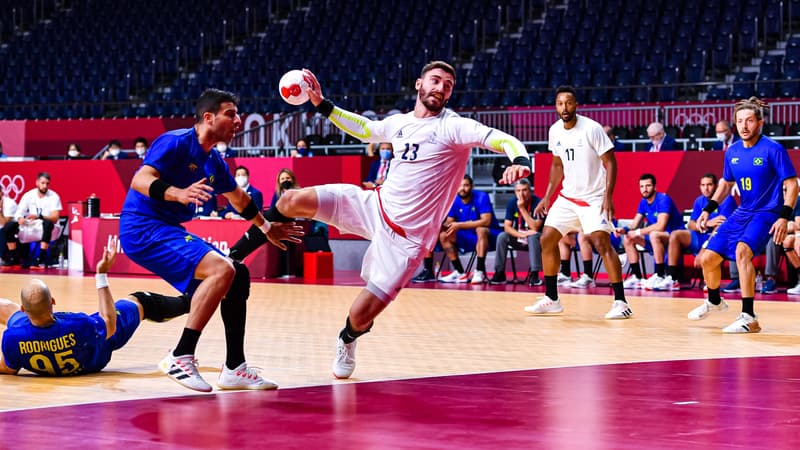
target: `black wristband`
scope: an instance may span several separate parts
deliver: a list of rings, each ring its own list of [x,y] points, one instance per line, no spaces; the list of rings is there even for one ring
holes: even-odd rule
[[[264,212],[264,216],[267,221],[272,222],[278,222],[283,223],[292,222],[294,219],[285,216],[278,211],[277,207],[272,207]]]
[[[791,207],[787,205],[783,205],[780,213],[779,218],[785,219],[790,222],[793,218],[794,212],[794,208]]]
[[[513,165],[519,165],[527,167],[529,169],[531,169],[531,163],[530,159],[522,156],[519,156],[514,158],[512,162]]]
[[[247,205],[245,207],[240,213],[241,217],[246,220],[251,220],[257,216],[259,212],[254,202],[251,198]]]
[[[718,202],[717,202],[712,199],[711,199],[703,210],[703,211],[708,213],[710,214],[714,212],[719,206]]]
[[[320,104],[315,107],[317,111],[325,117],[329,117],[332,112],[334,108],[334,104],[329,100],[325,98]]]
[[[158,178],[153,181],[149,187],[148,193],[151,198],[163,201],[165,200],[165,193],[171,185],[159,178]]]

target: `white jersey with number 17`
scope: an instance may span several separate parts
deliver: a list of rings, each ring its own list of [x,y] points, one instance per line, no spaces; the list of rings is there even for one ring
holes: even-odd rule
[[[601,156],[608,151],[613,149],[613,145],[600,124],[593,120],[578,114],[575,126],[568,130],[564,128],[563,121],[559,120],[549,128],[549,148],[553,154],[561,159],[563,166],[564,177],[561,191],[562,195],[570,198],[587,200],[601,198],[605,195],[606,171],[602,163]]]

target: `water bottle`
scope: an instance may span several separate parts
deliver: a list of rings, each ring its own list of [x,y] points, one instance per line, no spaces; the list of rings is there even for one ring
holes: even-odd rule
[[[756,293],[760,293],[762,289],[763,285],[763,280],[762,276],[760,272],[757,272],[756,278],[755,281],[755,291]]]
[[[63,250],[59,252],[58,259],[58,267],[61,269],[65,269],[66,267],[65,259]]]

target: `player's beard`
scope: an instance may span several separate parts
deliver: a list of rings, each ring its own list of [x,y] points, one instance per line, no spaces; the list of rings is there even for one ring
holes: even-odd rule
[[[442,100],[441,105],[435,105],[431,103],[437,100],[430,98],[430,91],[426,91],[421,88],[418,95],[422,104],[430,111],[437,114],[446,106],[448,100]]]

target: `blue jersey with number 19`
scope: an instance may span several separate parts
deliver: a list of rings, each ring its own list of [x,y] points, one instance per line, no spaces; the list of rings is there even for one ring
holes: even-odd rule
[[[741,194],[741,202],[739,208],[745,211],[770,211],[778,213],[783,205],[782,181],[797,175],[785,148],[780,144],[763,134],[756,144],[749,148],[745,147],[742,140],[737,141],[728,148],[725,155],[723,178],[727,181],[735,181]]]

